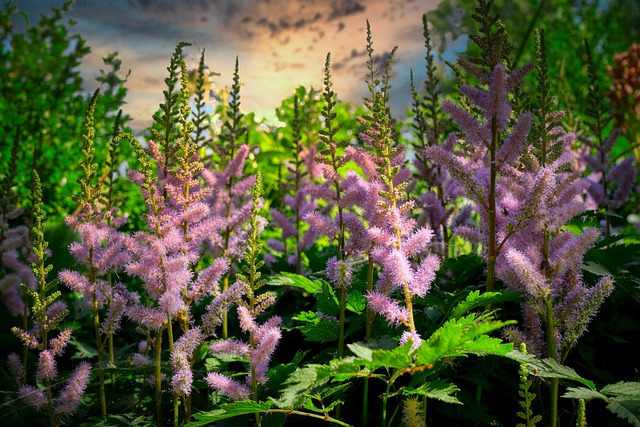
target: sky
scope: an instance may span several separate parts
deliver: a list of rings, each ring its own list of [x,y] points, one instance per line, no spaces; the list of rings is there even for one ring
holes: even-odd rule
[[[133,119],[130,125],[139,132],[151,123],[151,117],[163,100],[162,93],[170,59],[177,43],[183,41],[193,44],[184,50],[188,68],[196,67],[204,48],[207,67],[221,75],[213,79],[216,86],[231,86],[236,55],[239,60],[242,110],[271,120],[275,117],[274,109],[300,85],[322,89],[326,53],[331,53],[333,88],[340,100],[360,103],[366,93],[366,20],[370,22],[375,53],[381,65],[394,46],[398,46],[393,68],[391,103],[394,116],[403,117],[410,102],[409,69],[413,69],[417,82],[425,78],[425,52],[422,31],[422,14],[436,8],[441,0],[111,0],[77,0],[67,16],[77,22],[70,32],[81,35],[93,51],[84,60],[80,70],[85,80],[86,90],[91,93],[98,85],[95,79],[104,67],[102,60],[108,53],[117,51],[124,70],[129,70],[127,104],[124,109]],[[63,4],[63,0],[14,0],[20,9],[28,13],[33,26],[37,21],[37,16]]]

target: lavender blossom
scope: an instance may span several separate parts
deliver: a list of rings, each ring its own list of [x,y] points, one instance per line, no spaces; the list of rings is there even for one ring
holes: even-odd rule
[[[86,362],[81,362],[72,374],[64,388],[60,391],[55,408],[55,412],[58,414],[71,414],[76,410],[84,393],[90,378],[91,370],[91,365]]]
[[[25,374],[24,368],[20,359],[20,356],[16,353],[10,353],[7,357],[7,367],[9,372],[11,376],[16,382],[16,383],[20,383],[22,379]]]
[[[537,32],[536,39],[542,91],[541,98],[542,107],[537,114],[536,132],[529,151],[532,154],[519,171],[512,170],[508,172],[513,178],[508,188],[517,199],[521,199],[525,194],[539,192],[541,196],[527,208],[519,207],[514,208],[523,218],[514,222],[510,218],[497,219],[507,224],[511,237],[505,247],[503,256],[498,257],[496,267],[497,274],[509,288],[523,292],[526,301],[523,305],[523,324],[520,330],[511,329],[506,336],[517,343],[525,342],[529,351],[541,357],[551,357],[562,363],[581,335],[603,301],[613,291],[613,278],[605,277],[592,288],[583,282],[582,265],[585,254],[598,238],[598,230],[589,227],[577,235],[562,228],[572,216],[582,212],[585,208],[581,198],[586,183],[577,174],[562,171],[572,160],[569,151],[574,135],[565,133],[556,122],[562,118],[562,113],[551,114],[551,104],[546,91],[546,67],[542,53],[546,53],[543,34]],[[518,222],[524,226],[518,227]]]
[[[23,401],[27,405],[36,409],[41,410],[47,406],[48,402],[47,396],[43,390],[31,385],[27,385],[25,386],[21,386],[18,391],[20,397]]]
[[[206,375],[205,380],[212,389],[219,391],[233,401],[248,400],[251,394],[251,390],[244,385],[230,378],[218,373],[211,372]]]
[[[477,235],[485,251],[484,255],[487,260],[487,291],[493,291],[495,279],[495,262],[501,250],[513,233],[513,227],[521,228],[525,222],[533,217],[540,199],[543,195],[543,189],[537,192],[523,205],[517,206],[500,206],[500,201],[509,202],[509,185],[512,180],[507,176],[515,174],[515,168],[520,158],[533,121],[533,115],[526,112],[519,115],[513,127],[509,130],[509,120],[513,110],[507,95],[516,89],[533,65],[529,64],[509,73],[495,51],[496,57],[487,71],[467,61],[459,61],[459,65],[488,85],[488,90],[463,85],[460,91],[467,99],[481,109],[482,113],[480,117],[473,115],[464,108],[448,101],[443,103],[442,108],[458,125],[465,136],[465,149],[453,151],[435,145],[426,149],[427,157],[444,168],[463,191],[465,196],[474,202],[481,217],[482,230]],[[489,43],[484,47],[488,49],[500,49],[497,45]],[[500,215],[508,211],[509,218]],[[515,225],[510,218],[517,218]]]
[[[39,355],[37,371],[36,377],[40,380],[52,380],[56,378],[58,374],[55,361],[53,358],[53,356],[49,350],[43,350]]]
[[[209,386],[220,391],[233,400],[247,399],[251,393],[257,399],[257,386],[266,382],[267,378],[266,374],[269,362],[281,337],[280,325],[281,319],[276,316],[261,324],[257,320],[257,316],[275,302],[275,296],[269,292],[260,293],[256,292],[266,284],[259,271],[264,261],[260,261],[262,244],[259,239],[266,222],[260,213],[262,207],[261,196],[261,175],[258,174],[253,191],[253,200],[250,218],[245,228],[248,238],[242,273],[238,273],[236,283],[212,302],[205,317],[204,323],[213,328],[220,323],[215,321],[221,317],[220,309],[232,302],[238,303],[237,312],[241,330],[249,335],[249,339],[246,343],[236,339],[224,339],[211,345],[210,352],[214,354],[230,353],[250,358],[250,370],[246,378],[246,386],[222,374],[210,373],[205,377]]]

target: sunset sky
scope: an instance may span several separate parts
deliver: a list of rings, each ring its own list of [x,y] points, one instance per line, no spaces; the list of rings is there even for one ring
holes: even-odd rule
[[[80,68],[89,92],[97,86],[95,79],[104,66],[101,58],[117,50],[125,70],[132,69],[128,82],[129,93],[125,110],[133,119],[132,127],[138,131],[148,125],[162,98],[163,83],[172,52],[179,41],[191,42],[192,46],[185,49],[187,66],[197,66],[202,48],[206,49],[205,60],[210,69],[222,74],[213,81],[219,86],[231,85],[236,54],[240,63],[242,108],[245,112],[254,111],[258,116],[272,118],[274,108],[299,85],[321,89],[326,54],[331,51],[334,88],[341,100],[359,102],[366,93],[365,76],[366,54],[366,19],[371,24],[375,54],[383,60],[394,46],[398,46],[394,70],[392,97],[393,115],[402,116],[409,101],[409,67],[413,68],[417,81],[424,79],[425,55],[421,15],[437,7],[440,0],[112,0],[77,0],[68,16],[78,23],[70,30],[85,38],[92,51]],[[16,4],[30,15],[33,25],[39,14],[62,4],[63,0],[18,0]]]

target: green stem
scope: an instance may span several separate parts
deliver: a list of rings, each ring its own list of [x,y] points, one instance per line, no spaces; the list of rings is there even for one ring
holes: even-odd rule
[[[23,347],[23,356],[22,360],[23,368],[23,373],[20,379],[20,385],[26,385],[27,383],[28,361],[29,349],[25,344]],[[29,299],[29,294],[25,293],[24,298],[24,308],[22,316],[23,318],[23,330],[26,331],[28,330],[29,308],[30,304]]]
[[[259,403],[258,392],[258,384],[256,374],[256,366],[252,364],[251,369],[251,380],[252,393],[254,402]],[[254,333],[250,332],[251,353],[255,352],[255,340]],[[259,427],[261,426],[261,418],[259,413],[255,413],[256,425]],[[251,298],[251,308],[253,308],[253,298]]]
[[[339,331],[338,350],[338,354],[339,358],[344,358],[345,334],[345,323],[346,301],[346,286],[339,286]]]
[[[546,299],[547,318],[546,327],[547,349],[547,356],[552,359],[556,360],[556,354],[555,329],[553,313],[553,306],[549,295]],[[549,384],[551,396],[551,410],[550,427],[558,427],[558,402],[559,382],[558,378],[551,378]]]
[[[173,400],[173,413],[174,411],[173,423],[174,427],[179,427],[179,406],[180,398],[178,394],[179,393],[174,393]]]
[[[115,368],[114,344],[113,334],[109,334],[108,340],[109,350],[109,360],[111,372],[111,381],[113,387],[115,384],[115,371],[112,369]]]
[[[387,427],[387,420],[386,422],[387,414],[387,405],[388,397],[392,383],[391,381],[388,381],[386,391],[383,396],[382,403],[382,425],[383,427]]]
[[[104,349],[101,341],[100,332],[100,325],[98,305],[97,296],[95,292],[93,294],[93,315],[95,335],[97,348],[98,362],[99,389],[100,391],[100,404],[102,417],[106,417],[106,399],[104,379]]]
[[[367,376],[364,380],[362,412],[363,414],[362,421],[364,427],[368,426],[368,406],[369,384],[369,379]],[[367,341],[371,338],[372,332],[372,328],[375,312],[367,305],[365,313],[366,319],[365,337]],[[368,258],[367,281],[367,292],[371,292],[373,290],[374,274],[374,261],[370,254]]]
[[[341,421],[333,418],[326,414],[322,415],[318,414],[309,413],[301,411],[285,409],[270,409],[263,412],[268,413],[279,413],[304,416],[318,419],[335,424],[346,427],[351,427],[351,425]]]
[[[498,136],[496,119],[495,115],[492,119],[492,140],[490,150],[490,186],[489,190],[487,215],[488,219],[488,239],[489,237],[487,256],[487,273],[486,292],[493,292],[495,288],[495,264],[497,255],[496,246],[496,188],[497,172],[495,162]]]
[[[409,322],[408,326],[411,333],[415,332],[416,330],[413,311],[412,300],[412,296],[409,289],[409,284],[405,283],[403,287],[404,291],[405,303],[407,309],[409,313]]]
[[[427,413],[427,398],[425,395],[423,398],[423,418],[425,421],[425,426],[423,427],[426,427]]]
[[[53,403],[51,387],[51,382],[48,378],[46,381],[47,401],[47,408],[48,416],[50,424],[51,427],[56,427],[56,421],[53,409]]]
[[[156,421],[162,425],[163,412],[162,411],[162,372],[161,367],[162,359],[161,361],[162,349],[162,331],[161,329],[156,332],[155,347],[155,388],[156,410]]]
[[[368,258],[367,283],[367,293],[369,293],[373,290],[374,278],[374,273],[375,263],[371,255],[369,255]],[[372,333],[372,329],[373,323],[375,316],[375,312],[367,304],[366,311],[366,323],[365,336],[367,339],[371,337]]]

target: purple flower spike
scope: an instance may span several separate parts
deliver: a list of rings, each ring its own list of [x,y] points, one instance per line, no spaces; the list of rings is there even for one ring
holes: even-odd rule
[[[91,370],[91,364],[82,361],[74,371],[67,383],[60,393],[55,408],[55,412],[58,414],[71,414],[76,410],[84,393],[90,378]]]
[[[223,375],[213,372],[211,372],[206,375],[205,380],[212,389],[219,391],[233,401],[249,400],[251,393],[250,389],[242,384]]]

